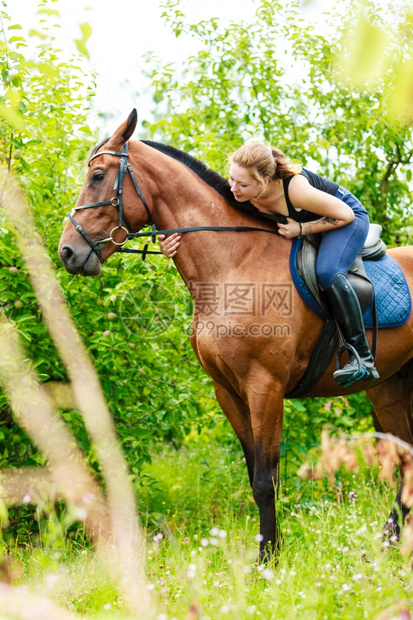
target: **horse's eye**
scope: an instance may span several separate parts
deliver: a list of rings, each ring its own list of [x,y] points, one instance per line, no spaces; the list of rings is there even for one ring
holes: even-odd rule
[[[104,180],[105,174],[102,172],[95,172],[92,177],[91,181],[93,182],[91,183],[98,183]]]

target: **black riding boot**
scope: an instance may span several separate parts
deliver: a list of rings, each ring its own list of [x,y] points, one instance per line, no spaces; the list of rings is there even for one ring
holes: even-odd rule
[[[338,273],[331,285],[325,292],[330,308],[347,344],[354,348],[355,353],[349,347],[350,358],[347,364],[341,369],[336,370],[333,376],[340,386],[347,387],[360,380],[364,382],[376,380],[381,378],[374,365],[374,359],[366,335],[360,305],[356,293],[344,274]]]

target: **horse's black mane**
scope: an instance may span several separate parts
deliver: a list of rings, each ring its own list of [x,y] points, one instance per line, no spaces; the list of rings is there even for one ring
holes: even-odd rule
[[[235,200],[229,186],[228,180],[215,171],[207,167],[204,163],[185,152],[171,146],[156,142],[147,140],[141,140],[143,143],[184,164],[194,172],[211,187],[217,191],[225,200],[238,209],[265,220],[270,220],[278,222],[285,222],[285,217],[281,215],[280,216],[262,213],[249,202],[240,203]]]
[[[141,142],[154,149],[182,163],[194,172],[205,182],[219,193],[225,200],[238,209],[265,220],[271,220],[277,222],[285,222],[284,216],[280,216],[262,213],[249,202],[240,203],[235,200],[231,191],[227,180],[215,171],[207,167],[204,163],[185,152],[169,145],[148,140],[141,140]],[[108,142],[109,137],[98,144],[92,151],[91,156],[97,152],[102,146]]]
[[[174,147],[160,143],[148,140],[142,140],[143,143],[184,164],[199,176],[204,181],[227,200],[232,203],[235,202],[227,180],[215,171],[209,168],[202,162],[189,154]]]

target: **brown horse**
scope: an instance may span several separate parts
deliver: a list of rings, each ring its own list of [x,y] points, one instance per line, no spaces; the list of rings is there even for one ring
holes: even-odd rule
[[[194,300],[195,306],[191,343],[200,363],[213,380],[217,399],[239,439],[245,455],[250,482],[260,515],[261,557],[278,547],[280,539],[276,520],[275,491],[277,487],[283,417],[283,398],[300,382],[322,329],[324,321],[304,303],[293,285],[289,265],[291,242],[261,229],[276,233],[277,223],[263,223],[253,216],[235,209],[217,190],[217,175],[195,160],[180,151],[152,143],[129,141],[136,127],[137,117],[135,109],[108,141],[97,147],[89,163],[89,170],[75,208],[71,212],[60,241],[59,254],[66,268],[71,274],[99,275],[103,263],[121,246],[129,231],[140,231],[145,224],[152,221],[160,231],[194,227],[204,228],[183,235],[175,263]],[[413,379],[408,362],[413,358],[413,317],[403,326],[379,331],[376,365],[382,379],[368,386],[367,390],[382,430],[395,435],[409,443],[413,443],[412,395]],[[327,371],[308,396],[335,396],[367,389],[361,382],[347,389],[339,388],[333,379],[334,360]],[[389,252],[400,265],[411,287],[413,283],[413,248],[403,247]],[[393,508],[391,517],[396,521],[398,516]],[[234,227],[242,228],[242,232],[234,232]],[[224,228],[214,233],[217,226]],[[400,490],[397,499],[400,506]]]

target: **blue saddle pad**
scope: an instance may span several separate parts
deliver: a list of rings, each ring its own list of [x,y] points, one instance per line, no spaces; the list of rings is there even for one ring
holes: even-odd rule
[[[411,295],[405,278],[399,264],[387,254],[378,261],[363,261],[367,277],[373,282],[375,290],[377,309],[378,324],[380,328],[389,328],[403,325],[408,320],[411,310]],[[290,258],[290,268],[294,283],[301,297],[316,313],[326,319],[327,315],[308,289],[297,268],[297,254],[302,244],[302,239],[294,238]],[[373,324],[372,318],[373,300],[363,314],[364,323],[366,328],[371,328]]]

